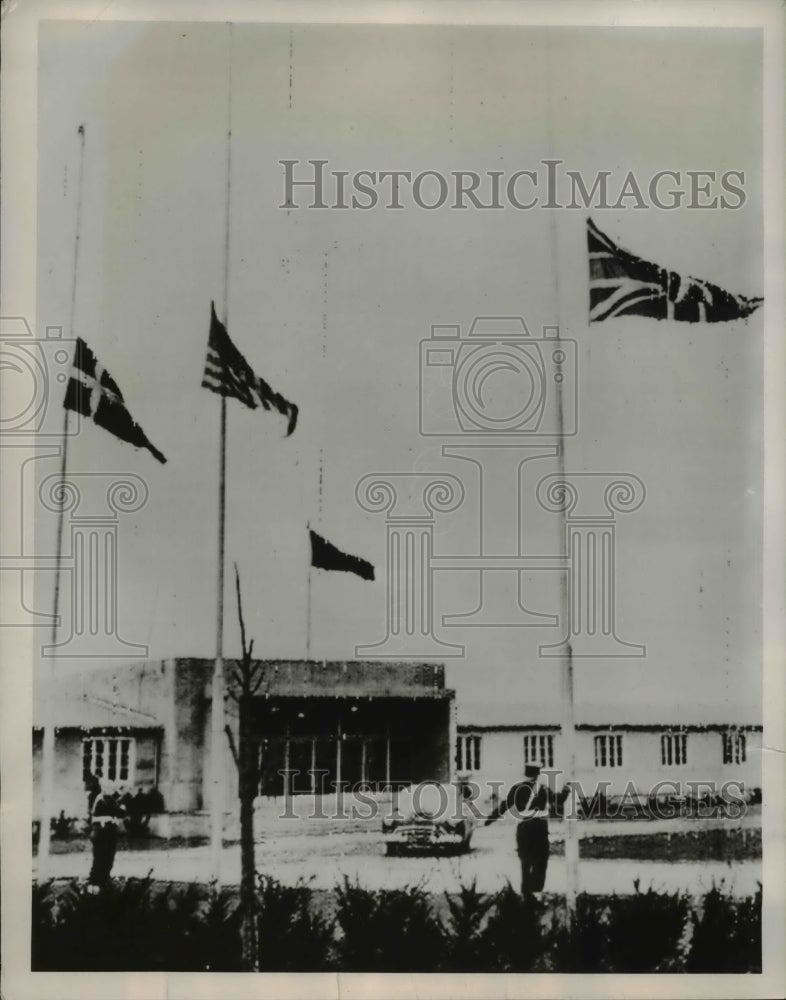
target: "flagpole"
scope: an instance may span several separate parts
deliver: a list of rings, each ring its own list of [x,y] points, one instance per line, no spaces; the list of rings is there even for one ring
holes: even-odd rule
[[[69,422],[69,410],[64,408],[63,438],[59,497],[60,501],[57,518],[54,601],[51,638],[52,656],[44,669],[44,676],[39,691],[43,698],[43,728],[41,790],[41,806],[37,869],[39,885],[49,876],[50,856],[53,781],[55,760],[54,661],[54,650],[56,643],[59,618],[63,526],[64,520],[64,488],[67,465],[67,449]]]
[[[69,409],[64,409],[62,456],[60,474],[60,501],[57,520],[55,571],[50,661],[42,672],[43,676],[39,691],[43,697],[43,722],[40,825],[37,868],[39,883],[47,877],[49,870],[51,837],[50,828],[52,813],[52,793],[54,782],[55,748],[55,718],[53,689],[55,677],[54,660],[59,618],[63,529],[64,523],[64,500],[69,422]],[[80,138],[80,162],[77,189],[77,202],[69,334],[73,339],[75,321],[82,206],[85,148],[85,126],[80,124],[77,131]]]
[[[211,688],[211,756],[210,833],[212,874],[216,885],[221,885],[221,858],[223,843],[223,772],[225,715],[224,698],[223,624],[224,608],[226,489],[226,427],[227,419],[226,396],[222,394],[220,409],[219,488],[216,645],[216,656]],[[231,154],[232,118],[232,22],[228,24],[229,36],[228,82],[227,95],[227,151],[223,319],[225,328],[228,329],[230,227],[231,215]]]
[[[313,554],[311,542],[310,522],[306,524],[309,531],[309,549],[307,579],[307,619],[306,642],[306,659],[311,660],[312,602],[312,590]],[[322,514],[323,468],[323,455],[322,448],[320,448],[319,470],[318,477],[317,518],[318,525],[321,526]]]
[[[226,429],[226,397],[222,395],[220,409],[219,502],[216,645],[216,657],[212,681],[211,730],[211,797],[210,801],[211,839],[211,866],[214,880],[218,886],[221,880],[221,854],[223,845],[222,762],[224,739],[224,679],[223,646],[224,577],[225,569]]]
[[[561,722],[563,775],[571,782],[575,781],[576,751],[574,667],[570,631],[568,626],[564,655],[560,658],[561,678]],[[574,923],[578,890],[579,835],[576,810],[576,792],[572,786],[564,805],[563,825],[566,878],[566,915],[569,926]],[[557,468],[559,477],[564,479],[566,472],[565,450],[563,378],[557,378],[556,386],[558,446],[557,451]],[[557,339],[560,335],[560,266],[556,212],[551,209],[552,243]],[[546,92],[549,145],[550,157],[554,156],[554,123],[552,90],[555,80],[552,50],[550,44],[547,50],[547,83]],[[560,573],[560,622],[570,624],[568,565]],[[560,529],[560,549],[567,562],[569,555],[567,537],[567,510],[563,506]],[[561,363],[556,363],[557,371],[561,373]]]
[[[311,543],[309,533],[309,545],[308,549],[309,553],[308,559],[307,582],[307,621],[306,644],[306,661],[310,660],[311,656],[311,600],[312,568]]]

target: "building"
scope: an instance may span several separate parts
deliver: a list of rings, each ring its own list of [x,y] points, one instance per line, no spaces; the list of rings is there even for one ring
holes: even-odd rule
[[[755,721],[757,714],[752,707],[738,706],[733,716],[710,715],[706,708],[675,703],[666,709],[645,705],[576,705],[575,773],[567,778],[580,782],[584,791],[593,790],[603,781],[608,797],[624,795],[632,783],[638,793],[646,796],[660,782],[713,782],[718,788],[728,781],[742,781],[747,789],[761,789],[761,725]],[[534,762],[561,772],[565,765],[559,706],[530,704],[484,705],[459,703],[455,765],[458,773],[471,775],[480,782],[501,781],[506,785],[522,776],[524,764]],[[561,785],[563,778],[559,774],[556,784]]]
[[[260,743],[260,796],[330,792],[337,782],[349,788],[362,782],[381,792],[385,785],[433,780],[446,781],[458,774],[506,787],[522,775],[524,763],[536,761],[559,772],[564,768],[559,706],[512,701],[485,704],[455,703],[453,690],[446,690],[443,665],[402,662],[273,660],[261,662],[261,683],[255,699],[256,729]],[[39,797],[43,718],[55,718],[56,732],[52,815],[85,816],[86,809],[85,779],[88,773],[129,788],[159,789],[171,822],[159,829],[192,833],[202,827],[179,817],[205,817],[210,805],[210,745],[212,660],[179,658],[98,665],[65,674],[36,698],[34,741],[35,789]],[[644,705],[576,706],[576,769],[571,777],[590,793],[602,782],[609,797],[629,792],[631,785],[645,796],[660,782],[743,782],[747,789],[761,788],[761,732],[754,708],[739,706],[733,715],[709,717],[706,708],[673,704],[666,710]],[[237,810],[236,770],[228,739],[224,750],[224,810]],[[227,696],[226,717],[230,732],[237,738],[237,705]],[[231,692],[236,661],[225,663],[226,689]]]
[[[394,662],[272,660],[261,663],[262,679],[255,701],[261,768],[260,795],[311,793],[339,782],[352,786],[362,782],[378,788],[389,783],[450,779],[455,731],[454,692],[445,688],[443,665]],[[90,772],[117,785],[159,789],[167,812],[195,814],[210,808],[210,740],[212,659],[179,659],[84,666],[83,670],[59,677],[49,689],[36,691],[34,742],[34,775],[38,816],[43,723],[48,717],[55,720],[55,778],[51,813],[79,817],[86,812],[85,779]],[[236,661],[225,662],[226,716],[230,731],[237,737],[237,711],[231,695]],[[225,810],[236,808],[237,780],[228,739],[223,764],[227,776]]]

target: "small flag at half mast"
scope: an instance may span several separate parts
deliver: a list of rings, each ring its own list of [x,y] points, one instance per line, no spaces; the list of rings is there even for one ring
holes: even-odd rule
[[[313,567],[327,570],[351,572],[366,580],[371,581],[375,580],[374,567],[370,562],[356,556],[344,553],[331,543],[309,528],[312,554],[311,563]]]
[[[630,315],[686,322],[722,322],[746,318],[762,304],[763,299],[733,294],[712,283],[682,275],[640,258],[618,246],[588,218],[587,227],[590,279],[590,323]]]
[[[166,463],[166,458],[149,440],[140,426],[135,422],[127,408],[120,389],[105,368],[100,365],[92,351],[81,338],[77,338],[73,362],[64,400],[65,409],[79,413],[120,439],[140,448],[146,448],[160,463]]]
[[[224,325],[217,317],[214,305],[211,301],[211,321],[208,346],[202,386],[220,395],[236,398],[249,408],[256,409],[261,405],[265,410],[274,409],[288,419],[287,436],[291,435],[297,425],[298,407],[273,390],[264,379],[256,375],[246,360],[231,340]]]

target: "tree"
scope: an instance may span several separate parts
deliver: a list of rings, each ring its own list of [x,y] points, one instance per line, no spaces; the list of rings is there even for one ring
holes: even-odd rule
[[[230,727],[225,727],[238,772],[238,792],[240,807],[241,882],[240,895],[242,964],[245,971],[259,971],[259,951],[257,909],[254,820],[254,801],[257,795],[259,779],[259,746],[254,723],[254,701],[266,678],[263,664],[252,659],[254,640],[247,641],[242,605],[241,588],[238,567],[235,563],[237,603],[241,638],[242,658],[230,671],[228,694],[238,706],[238,738],[236,746]]]

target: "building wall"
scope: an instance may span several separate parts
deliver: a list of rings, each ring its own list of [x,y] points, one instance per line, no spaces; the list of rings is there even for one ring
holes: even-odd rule
[[[68,817],[87,817],[87,797],[83,777],[83,743],[86,738],[119,736],[133,739],[135,744],[135,767],[128,783],[129,788],[155,788],[158,769],[160,736],[156,733],[127,730],[112,732],[95,732],[70,729],[57,731],[55,745],[55,767],[53,779],[51,816],[57,817],[61,811]],[[34,818],[40,817],[42,786],[41,782],[42,730],[34,732],[33,753],[34,800],[33,807]]]
[[[745,762],[737,764],[724,764],[722,733],[715,730],[687,731],[687,764],[663,764],[661,757],[661,735],[670,731],[665,727],[659,731],[622,729],[598,731],[578,730],[576,734],[576,769],[574,780],[580,781],[585,791],[595,788],[597,781],[609,782],[608,795],[621,795],[631,781],[639,793],[646,794],[659,782],[668,780],[682,783],[713,781],[719,786],[728,781],[742,781],[746,788],[761,787],[761,731],[746,731],[747,753]],[[524,763],[524,734],[550,731],[529,729],[495,731],[469,728],[462,725],[458,738],[474,733],[481,737],[481,768],[469,771],[484,784],[502,781],[505,787],[522,776]],[[595,736],[613,732],[622,735],[622,767],[595,766]],[[554,742],[554,769],[564,768],[564,745],[560,732],[552,731]],[[561,788],[563,777],[558,775],[556,785]]]

